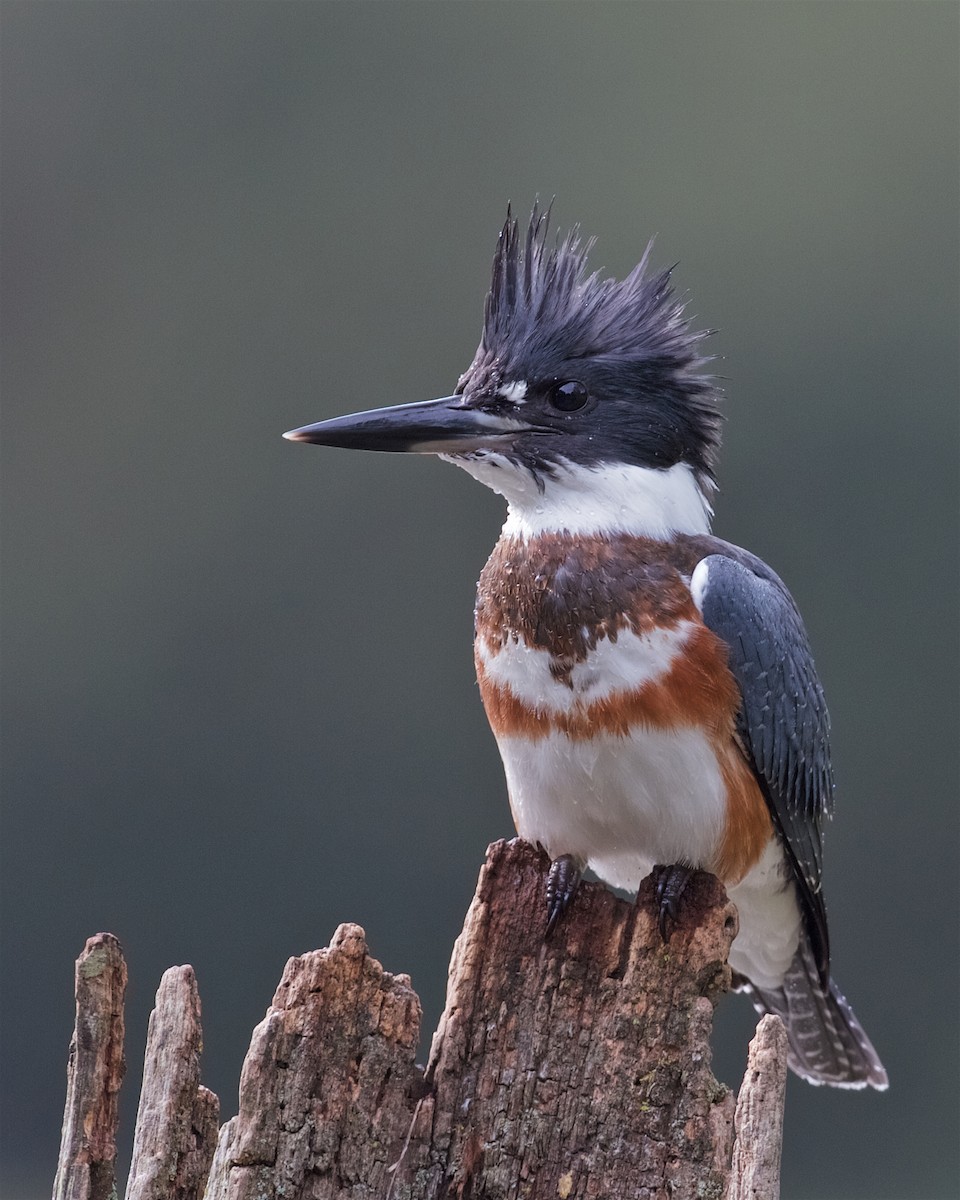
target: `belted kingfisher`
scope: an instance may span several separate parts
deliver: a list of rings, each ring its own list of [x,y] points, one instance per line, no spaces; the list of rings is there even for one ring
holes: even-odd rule
[[[509,212],[497,244],[479,349],[452,396],[325,420],[284,434],[289,439],[332,446],[432,454],[454,463],[507,499],[506,524],[479,581],[475,620],[475,662],[482,700],[503,760],[514,822],[521,837],[545,847],[552,861],[546,887],[548,933],[572,898],[586,866],[611,885],[632,890],[655,868],[664,938],[692,869],[714,872],[739,910],[740,924],[729,957],[736,987],[749,993],[758,1011],[780,1014],[788,1031],[790,1067],[813,1084],[886,1089],[887,1073],[847,1002],[831,979],[827,923],[821,887],[822,823],[834,807],[828,715],[802,619],[785,585],[764,561],[709,533],[721,419],[716,386],[703,369],[708,361],[665,272],[649,272],[649,252],[623,281],[586,273],[592,241],[583,242],[577,229],[548,245],[548,217],[535,206],[525,233]]]

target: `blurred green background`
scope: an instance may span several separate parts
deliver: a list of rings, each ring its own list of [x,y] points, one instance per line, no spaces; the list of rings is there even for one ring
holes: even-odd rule
[[[958,10],[954,3],[6,3],[3,7],[4,791],[4,1198],[36,1200],[49,1193],[59,1140],[75,959],[87,935],[106,928],[122,938],[130,968],[123,1146],[129,1150],[147,1016],[163,968],[193,963],[204,1003],[205,1079],[233,1113],[242,1056],[288,956],[325,944],[340,920],[359,920],[387,969],[412,972],[431,1032],[442,1005],[446,965],[488,841],[512,832],[498,757],[478,700],[471,663],[472,587],[502,521],[501,501],[456,470],[431,460],[354,455],[282,442],[281,431],[346,410],[448,394],[476,346],[491,254],[508,199],[520,210],[556,194],[555,222],[600,236],[592,262],[622,275],[656,233],[655,264],[672,263],[727,377],[727,427],[716,532],[763,555],[789,582],[806,616],[833,713],[839,793],[825,864],[837,976],[891,1071],[889,1094],[850,1094],[789,1083],[783,1194],[795,1199],[954,1197],[957,1193],[957,836],[956,687]],[[722,1004],[715,1041],[717,1074],[737,1083],[753,1015],[740,998]]]

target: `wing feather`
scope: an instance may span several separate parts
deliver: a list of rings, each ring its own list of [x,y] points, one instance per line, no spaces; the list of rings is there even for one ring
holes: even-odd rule
[[[817,965],[825,981],[830,964],[825,908],[821,892],[823,819],[832,812],[834,786],[829,747],[830,721],[802,618],[785,585],[766,565],[742,553],[743,559],[713,553],[697,563],[690,585],[705,624],[728,645],[730,667],[739,687],[742,701],[736,724],[739,739],[763,792],[793,868]]]

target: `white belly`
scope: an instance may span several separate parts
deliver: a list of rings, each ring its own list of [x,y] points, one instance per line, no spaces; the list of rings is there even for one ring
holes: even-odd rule
[[[726,813],[725,786],[714,749],[706,733],[695,727],[667,730],[636,724],[625,734],[599,731],[588,739],[572,737],[556,728],[543,737],[495,730],[504,766],[515,823],[522,838],[542,844],[553,859],[566,853],[577,857],[608,884],[633,891],[656,863],[711,868],[722,837]],[[531,710],[544,715],[573,714],[600,700],[611,700],[663,677],[681,652],[692,627],[682,620],[674,628],[637,634],[622,629],[615,640],[603,639],[561,679],[554,674],[549,653],[512,639],[493,650],[481,641],[477,647],[478,664],[491,682],[505,689]],[[731,950],[730,965],[762,988],[779,986],[796,950],[802,914],[780,843],[773,838],[756,865],[728,893],[739,909],[740,931]]]
[[[504,764],[515,822],[520,836],[542,844],[554,856],[574,854],[612,885],[634,890],[654,863],[707,865],[716,852],[724,820],[724,786],[713,749],[706,735],[696,728],[666,730],[635,724],[627,734],[598,731],[589,739],[571,737],[558,729],[538,738],[494,729]],[[581,713],[599,701],[613,702],[661,679],[670,670],[692,632],[694,623],[684,620],[672,627],[635,633],[622,628],[613,639],[601,638],[583,659],[558,678],[555,662],[547,651],[513,638],[494,648],[478,641],[476,658],[489,681],[505,689],[530,710],[544,715]]]
[[[605,882],[634,892],[656,863],[708,867],[721,835],[724,817],[724,787],[711,746],[704,735],[693,728],[673,733],[636,729],[628,736],[603,735],[587,741],[576,741],[557,733],[538,740],[509,736],[499,739],[517,831],[527,840],[541,843],[553,858],[569,853],[584,861]],[[760,987],[778,988],[795,953],[801,929],[801,910],[780,843],[773,838],[758,862],[728,894],[739,910],[739,933],[730,951],[730,965]]]
[[[538,740],[519,736],[498,737],[516,826],[522,838],[541,843],[554,858],[564,853],[578,856],[607,883],[634,891],[655,863],[706,865],[716,852],[724,821],[724,786],[713,749],[705,735],[696,729],[664,731],[635,727],[629,735],[601,734],[584,742],[556,732]]]
[[[776,839],[772,839],[760,859],[739,884],[728,889],[729,898],[738,906],[739,932],[731,948],[729,959],[730,966],[761,988],[775,989],[780,986],[796,951],[801,931],[802,917],[796,890],[780,844]]]

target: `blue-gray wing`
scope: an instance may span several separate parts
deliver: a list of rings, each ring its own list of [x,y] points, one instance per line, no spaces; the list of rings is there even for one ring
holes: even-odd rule
[[[740,551],[737,558],[715,553],[698,562],[690,586],[705,624],[728,645],[730,669],[742,695],[736,728],[743,748],[764,794],[794,870],[818,968],[825,979],[830,961],[825,911],[821,891],[822,847],[822,820],[832,811],[833,783],[829,745],[829,716],[802,619],[792,597],[777,576],[764,563]]]

